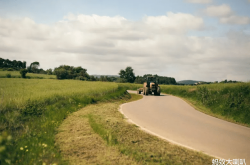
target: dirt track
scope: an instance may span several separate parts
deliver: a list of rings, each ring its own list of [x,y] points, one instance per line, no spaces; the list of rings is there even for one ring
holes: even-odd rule
[[[249,128],[232,123],[207,115],[196,110],[180,98],[169,95],[154,96],[149,95],[138,101],[137,101],[122,105],[121,112],[130,120],[145,130],[177,144],[185,146],[208,154],[214,156],[228,160],[229,159],[246,159],[246,164],[250,163],[250,128]],[[128,92],[135,93],[133,90]]]

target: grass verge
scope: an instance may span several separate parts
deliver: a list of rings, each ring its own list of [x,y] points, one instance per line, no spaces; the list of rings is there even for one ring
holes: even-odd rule
[[[174,145],[166,141],[149,134],[141,130],[136,126],[126,121],[123,115],[117,110],[122,103],[133,101],[142,97],[141,95],[135,95],[131,94],[132,98],[126,98],[126,95],[123,100],[112,100],[112,102],[107,102],[90,105],[74,113],[67,118],[58,129],[58,133],[56,136],[56,143],[59,145],[65,159],[69,161],[70,164],[211,164],[213,158],[202,153],[186,149],[186,148]]]
[[[237,83],[233,84],[215,84],[195,86],[176,86],[168,85],[162,86],[162,92],[180,97],[190,104],[196,109],[209,115],[231,122],[239,124],[245,126],[250,127],[250,83]]]

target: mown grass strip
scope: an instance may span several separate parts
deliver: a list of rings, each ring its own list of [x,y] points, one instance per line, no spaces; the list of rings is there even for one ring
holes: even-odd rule
[[[59,128],[60,131],[57,135],[57,142],[61,149],[65,159],[69,160],[69,164],[80,164],[79,162],[84,161],[84,164],[211,164],[213,158],[199,152],[192,151],[182,147],[174,145],[166,141],[142,131],[136,126],[127,122],[118,110],[119,106],[126,100],[126,102],[141,98],[141,95],[131,95],[132,99],[117,100],[113,100],[112,103],[101,103],[93,105],[90,105],[72,114]],[[72,123],[73,122],[80,127],[75,128]],[[107,155],[104,153],[112,153],[113,156]],[[94,149],[90,149],[86,146],[90,146]],[[81,147],[75,146],[79,143]],[[78,156],[75,156],[74,152],[76,152]]]

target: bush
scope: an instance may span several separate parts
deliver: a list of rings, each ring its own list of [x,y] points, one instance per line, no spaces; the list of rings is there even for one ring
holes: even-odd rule
[[[14,69],[12,68],[8,68],[7,71],[14,71]]]
[[[26,117],[28,118],[28,116],[39,116],[43,114],[43,113],[46,109],[45,104],[41,103],[37,101],[32,101],[28,100],[26,104],[21,110],[21,114]]]
[[[67,79],[68,75],[68,73],[66,69],[59,69],[55,71],[55,72],[57,79]]]
[[[7,78],[11,78],[11,74],[9,73],[7,73],[6,76]]]
[[[26,75],[28,71],[27,69],[21,69],[20,72],[22,78],[26,78]]]

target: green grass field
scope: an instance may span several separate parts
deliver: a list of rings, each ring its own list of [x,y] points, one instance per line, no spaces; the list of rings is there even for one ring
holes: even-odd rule
[[[28,73],[26,74],[27,78],[36,79],[56,79],[56,75],[39,74],[32,73]],[[0,78],[7,78],[7,74],[10,74],[11,76],[11,78],[21,78],[20,71],[0,71]]]
[[[60,124],[70,113],[74,112],[88,104],[96,102],[105,99],[120,97],[124,93],[125,89],[118,89],[118,85],[114,83],[91,82],[72,80],[61,80],[39,79],[24,79],[14,78],[8,79],[4,78],[0,78],[0,130],[1,134],[0,149],[1,155],[0,160],[0,164],[41,164],[41,160],[52,163],[55,162],[61,165],[61,158],[60,153],[54,142],[54,136],[56,133],[56,129]]]

